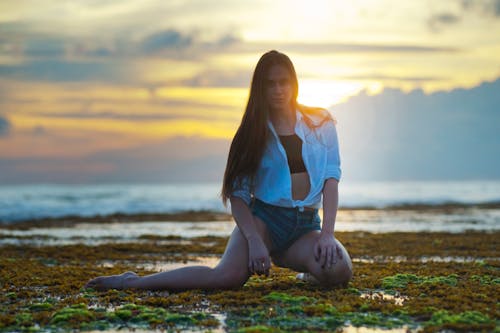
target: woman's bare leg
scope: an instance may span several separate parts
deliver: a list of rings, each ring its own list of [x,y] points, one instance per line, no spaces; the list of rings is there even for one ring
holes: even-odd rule
[[[236,226],[230,238],[222,259],[215,268],[204,266],[190,266],[150,275],[131,280],[127,287],[130,288],[156,290],[162,289],[173,290],[198,289],[224,289],[242,286],[247,280],[250,274],[248,270],[248,247],[247,242],[240,230]]]
[[[289,268],[299,272],[310,273],[315,281],[327,285],[336,285],[348,283],[352,276],[352,264],[350,256],[342,244],[336,239],[337,245],[342,252],[342,259],[337,259],[337,262],[329,268],[327,267],[322,267],[320,262],[316,261],[314,255],[314,246],[318,240],[320,235],[320,231],[311,231],[300,238],[289,248],[283,253],[272,258],[274,263],[279,266]]]
[[[127,272],[120,275],[98,277],[88,282],[85,287],[101,290],[110,289],[125,289],[129,288],[149,290],[175,290],[198,289],[227,289],[242,286],[248,279],[250,275],[248,268],[248,245],[246,239],[236,226],[231,235],[222,258],[215,268],[204,266],[190,266],[141,277],[132,272]],[[259,233],[269,247],[269,244],[266,227],[258,218],[254,218]]]

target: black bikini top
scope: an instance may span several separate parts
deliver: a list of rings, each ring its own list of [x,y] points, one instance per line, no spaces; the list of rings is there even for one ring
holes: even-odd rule
[[[307,171],[307,170],[303,161],[302,154],[302,140],[295,134],[291,135],[280,135],[279,137],[282,144],[285,150],[287,156],[288,164],[290,169],[290,173],[296,173],[303,172]]]

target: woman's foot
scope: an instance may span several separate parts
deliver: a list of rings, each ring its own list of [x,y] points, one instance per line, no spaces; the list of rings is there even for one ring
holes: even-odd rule
[[[128,288],[128,283],[131,281],[139,278],[139,276],[134,272],[129,271],[119,275],[105,276],[98,277],[91,280],[85,285],[85,288],[91,288],[97,290],[120,289],[124,289]]]
[[[320,284],[320,283],[312,274],[308,273],[299,273],[296,275],[296,279],[313,284]]]

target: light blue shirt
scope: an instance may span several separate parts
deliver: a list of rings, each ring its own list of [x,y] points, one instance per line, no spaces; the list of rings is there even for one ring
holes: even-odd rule
[[[241,198],[250,206],[252,196],[272,205],[287,207],[311,207],[320,208],[323,187],[325,182],[328,178],[334,178],[340,180],[341,174],[339,148],[335,122],[331,120],[326,121],[319,127],[312,129],[308,127],[301,112],[297,110],[295,132],[302,141],[302,157],[310,178],[310,193],[302,200],[293,200],[292,192],[291,176],[286,153],[270,120],[268,124],[272,134],[264,153],[254,179],[253,194],[248,177],[243,178],[240,186],[233,191],[232,195]],[[315,124],[320,124],[321,118],[308,115]]]

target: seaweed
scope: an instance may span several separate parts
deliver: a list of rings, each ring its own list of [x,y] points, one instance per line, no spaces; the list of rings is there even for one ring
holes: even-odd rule
[[[451,274],[447,276],[418,276],[414,274],[402,274],[398,273],[398,274],[392,276],[384,277],[382,280],[382,288],[387,289],[406,288],[409,283],[420,284],[446,284],[452,286],[457,286],[458,276],[455,274]]]
[[[469,311],[453,314],[445,310],[437,310],[432,316],[430,320],[424,323],[424,325],[427,329],[434,328],[447,329],[447,328],[451,329],[480,331],[491,330],[495,328],[495,322],[486,315],[477,311]]]
[[[242,288],[230,290],[195,290],[171,293],[133,290],[100,292],[82,287],[93,276],[116,274],[132,269],[141,275],[153,273],[144,263],[156,263],[167,262],[182,265],[196,259],[200,254],[215,256],[223,252],[227,238],[208,236],[192,241],[175,237],[168,239],[168,243],[161,243],[157,237],[149,237],[125,244],[108,243],[96,246],[82,244],[58,246],[8,245],[1,247],[0,268],[0,332],[25,331],[54,332],[58,331],[115,330],[119,328],[173,330],[208,330],[213,329],[246,332],[315,331],[340,330],[347,326],[381,328],[400,328],[430,332],[443,331],[498,331],[499,303],[500,259],[498,255],[500,232],[434,233],[399,233],[377,234],[351,232],[336,234],[353,256],[354,276],[347,288],[330,288],[306,283],[296,279],[293,270],[272,266],[270,277],[252,276]],[[466,256],[472,260],[427,260],[424,265],[421,258],[430,256]]]

